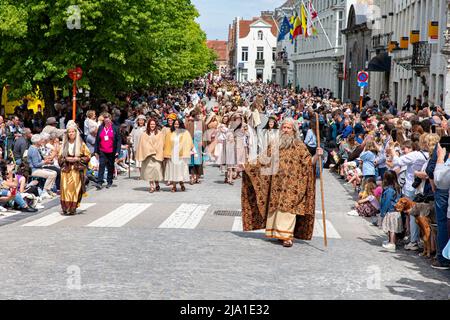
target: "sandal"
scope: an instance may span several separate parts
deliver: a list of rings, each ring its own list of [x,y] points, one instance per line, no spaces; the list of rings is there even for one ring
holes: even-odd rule
[[[176,187],[172,187],[171,192],[174,192],[172,193],[177,192],[177,188]]]
[[[181,188],[181,192],[182,190],[183,192],[187,190],[186,189],[184,183],[182,183],[180,184]]]
[[[154,193],[155,192],[155,188],[151,187],[149,191],[150,193]]]
[[[291,240],[286,240],[284,241],[283,242],[283,247],[292,247],[293,245],[293,241]]]
[[[189,185],[194,185],[195,181],[193,178],[191,178],[189,183],[191,184]]]
[[[159,184],[157,184],[156,187],[156,191],[160,191],[160,189],[161,189]]]

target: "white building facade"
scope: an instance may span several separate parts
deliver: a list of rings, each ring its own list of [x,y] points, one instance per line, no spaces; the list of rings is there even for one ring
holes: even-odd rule
[[[313,2],[319,17],[314,24],[317,31],[316,36],[306,38],[301,34],[295,41],[293,47],[292,60],[294,67],[294,82],[297,89],[302,88],[306,89],[309,88],[317,87],[330,89],[333,93],[334,97],[341,98],[342,94],[344,73],[343,71],[344,55],[344,38],[340,31],[346,27],[346,17],[347,9],[345,0],[318,0]],[[295,1],[295,9],[300,15],[300,5],[303,1]],[[319,24],[319,18],[322,25]]]
[[[387,75],[371,71],[370,80],[370,96],[378,100],[380,92],[387,91],[400,110],[408,95],[411,97],[411,105],[415,97],[432,105],[445,105],[449,97],[446,89],[447,67],[447,57],[443,52],[445,42],[444,33],[447,27],[448,0],[374,0],[375,4],[380,13],[378,28],[373,28],[373,44],[372,57],[387,50],[388,44],[394,42],[395,49],[389,53],[392,60],[390,74]],[[439,27],[437,44],[429,44],[429,24],[433,21],[437,22]],[[418,42],[411,44],[411,31],[418,31]]]
[[[275,66],[277,39],[277,30],[273,16],[273,12],[263,12],[261,17],[250,20],[242,20],[240,17],[236,18],[229,30],[232,34],[228,38],[234,42],[229,45],[230,57],[230,68],[235,80],[242,82],[248,81],[253,82],[258,80],[266,82],[270,82],[275,80]]]

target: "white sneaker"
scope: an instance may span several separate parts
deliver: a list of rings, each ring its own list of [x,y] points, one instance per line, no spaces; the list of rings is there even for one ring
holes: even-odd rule
[[[389,240],[385,240],[384,242],[383,240],[383,245],[387,245],[389,242]]]
[[[389,251],[396,251],[396,245],[392,243],[383,243],[382,247]]]
[[[347,211],[347,215],[352,216],[359,216],[358,212],[356,210],[352,210],[348,212]]]
[[[39,204],[35,206],[35,209],[42,209],[46,208],[42,205]]]
[[[7,212],[8,210],[2,206],[0,206],[0,212]]]
[[[407,250],[415,251],[419,250],[419,247],[417,243],[411,242],[404,246],[404,249]]]
[[[40,198],[43,200],[50,199],[52,199],[51,195],[45,191],[41,194]]]

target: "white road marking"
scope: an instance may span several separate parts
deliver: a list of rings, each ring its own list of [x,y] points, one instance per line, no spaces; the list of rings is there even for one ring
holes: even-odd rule
[[[315,219],[313,235],[313,237],[322,237],[323,239],[323,224],[322,219]],[[341,237],[334,227],[330,221],[326,220],[327,234],[327,238],[333,238],[340,239]],[[242,219],[242,217],[235,217],[234,220],[232,228],[232,232],[243,232]],[[256,230],[251,232],[260,233],[265,233],[265,230]]]
[[[232,232],[243,232],[242,217],[235,217],[234,220],[232,228]]]
[[[87,227],[121,227],[123,226],[136,217],[152,205],[151,203],[128,203],[123,205],[104,216],[90,223]]]
[[[199,223],[204,215],[207,211],[210,205],[189,204],[184,203],[178,207],[158,228],[170,228],[177,229],[175,228],[186,229],[194,229]]]
[[[233,232],[243,232],[243,226],[242,217],[235,217],[233,222],[232,231]],[[260,230],[249,231],[247,232],[260,233],[265,233],[265,231],[264,229],[260,229]]]
[[[64,216],[62,215],[58,212],[54,212],[41,218],[30,222],[23,225],[21,226],[28,227],[45,227],[50,226],[66,219],[70,217],[71,216]],[[86,210],[91,207],[95,205],[95,203],[81,203],[79,208],[77,209],[80,210]]]
[[[327,238],[331,238],[340,239],[341,237],[337,231],[329,220],[326,220],[326,224]],[[323,230],[323,220],[321,219],[315,219],[314,229],[313,233],[313,237],[324,237]]]

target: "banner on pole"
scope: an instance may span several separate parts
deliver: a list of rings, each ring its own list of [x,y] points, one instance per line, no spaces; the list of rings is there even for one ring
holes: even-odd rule
[[[439,36],[439,22],[437,21],[431,21],[429,22],[428,35],[428,40],[429,44],[438,44]]]
[[[412,30],[410,33],[410,42],[411,44],[418,43],[420,40],[420,30]]]

